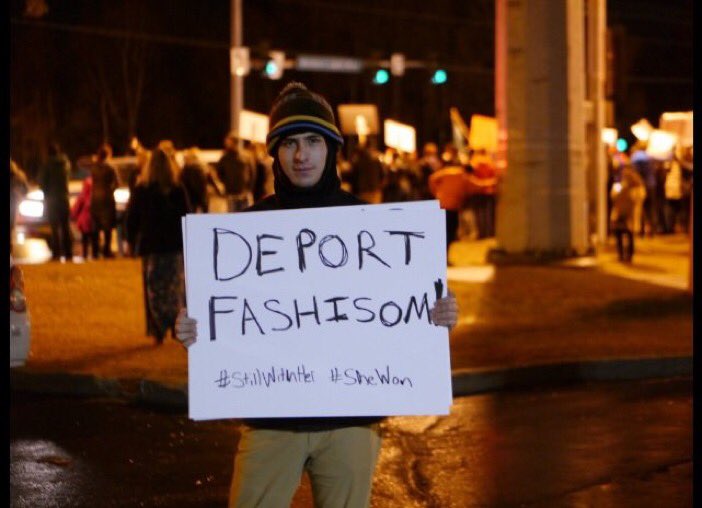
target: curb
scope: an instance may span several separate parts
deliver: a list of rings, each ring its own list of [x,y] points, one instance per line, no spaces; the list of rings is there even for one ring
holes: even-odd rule
[[[503,390],[550,385],[561,385],[591,381],[616,381],[668,377],[691,376],[693,360],[691,356],[679,357],[631,359],[597,360],[557,364],[550,364],[501,369],[460,369],[452,372],[453,393],[454,397]]]
[[[557,364],[551,364],[499,369],[461,369],[452,371],[452,392],[455,397],[507,390],[520,389],[542,386],[556,386],[591,381],[616,381],[671,377],[692,376],[692,356],[679,357],[596,360]],[[154,407],[187,411],[187,385],[176,387],[150,380],[99,378],[91,375],[60,373],[39,373],[12,369],[10,376],[10,388],[12,392],[69,396],[100,397],[116,398]]]

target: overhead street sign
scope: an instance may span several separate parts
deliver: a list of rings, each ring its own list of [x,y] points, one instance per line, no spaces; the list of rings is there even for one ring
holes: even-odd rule
[[[363,67],[363,61],[357,58],[333,56],[321,55],[298,55],[295,68],[300,71],[316,71],[329,72],[352,73],[360,73]]]

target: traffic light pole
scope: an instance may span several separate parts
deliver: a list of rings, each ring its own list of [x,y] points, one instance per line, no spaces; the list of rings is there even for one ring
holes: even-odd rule
[[[243,95],[244,76],[238,75],[232,72],[230,75],[230,131],[238,132],[240,111],[242,111],[244,94]],[[242,0],[230,0],[230,32],[231,38],[230,43],[232,48],[241,47],[243,42],[242,15]]]

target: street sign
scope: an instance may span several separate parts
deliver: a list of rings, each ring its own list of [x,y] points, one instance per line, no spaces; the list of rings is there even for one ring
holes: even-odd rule
[[[404,54],[400,53],[392,53],[390,60],[390,65],[391,75],[399,77],[404,75],[405,67],[405,59]]]
[[[356,58],[321,55],[303,55],[298,56],[296,62],[296,70],[303,71],[337,72],[344,73],[357,73],[361,72],[363,65],[362,60]]]

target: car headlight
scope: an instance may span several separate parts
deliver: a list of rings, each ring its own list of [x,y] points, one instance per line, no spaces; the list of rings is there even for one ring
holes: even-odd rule
[[[44,204],[42,201],[38,201],[31,199],[24,199],[19,205],[18,212],[23,216],[33,218],[41,218],[44,213]]]
[[[40,189],[35,189],[30,191],[26,194],[26,198],[30,200],[41,201],[45,200],[44,199],[44,194],[42,190]]]

